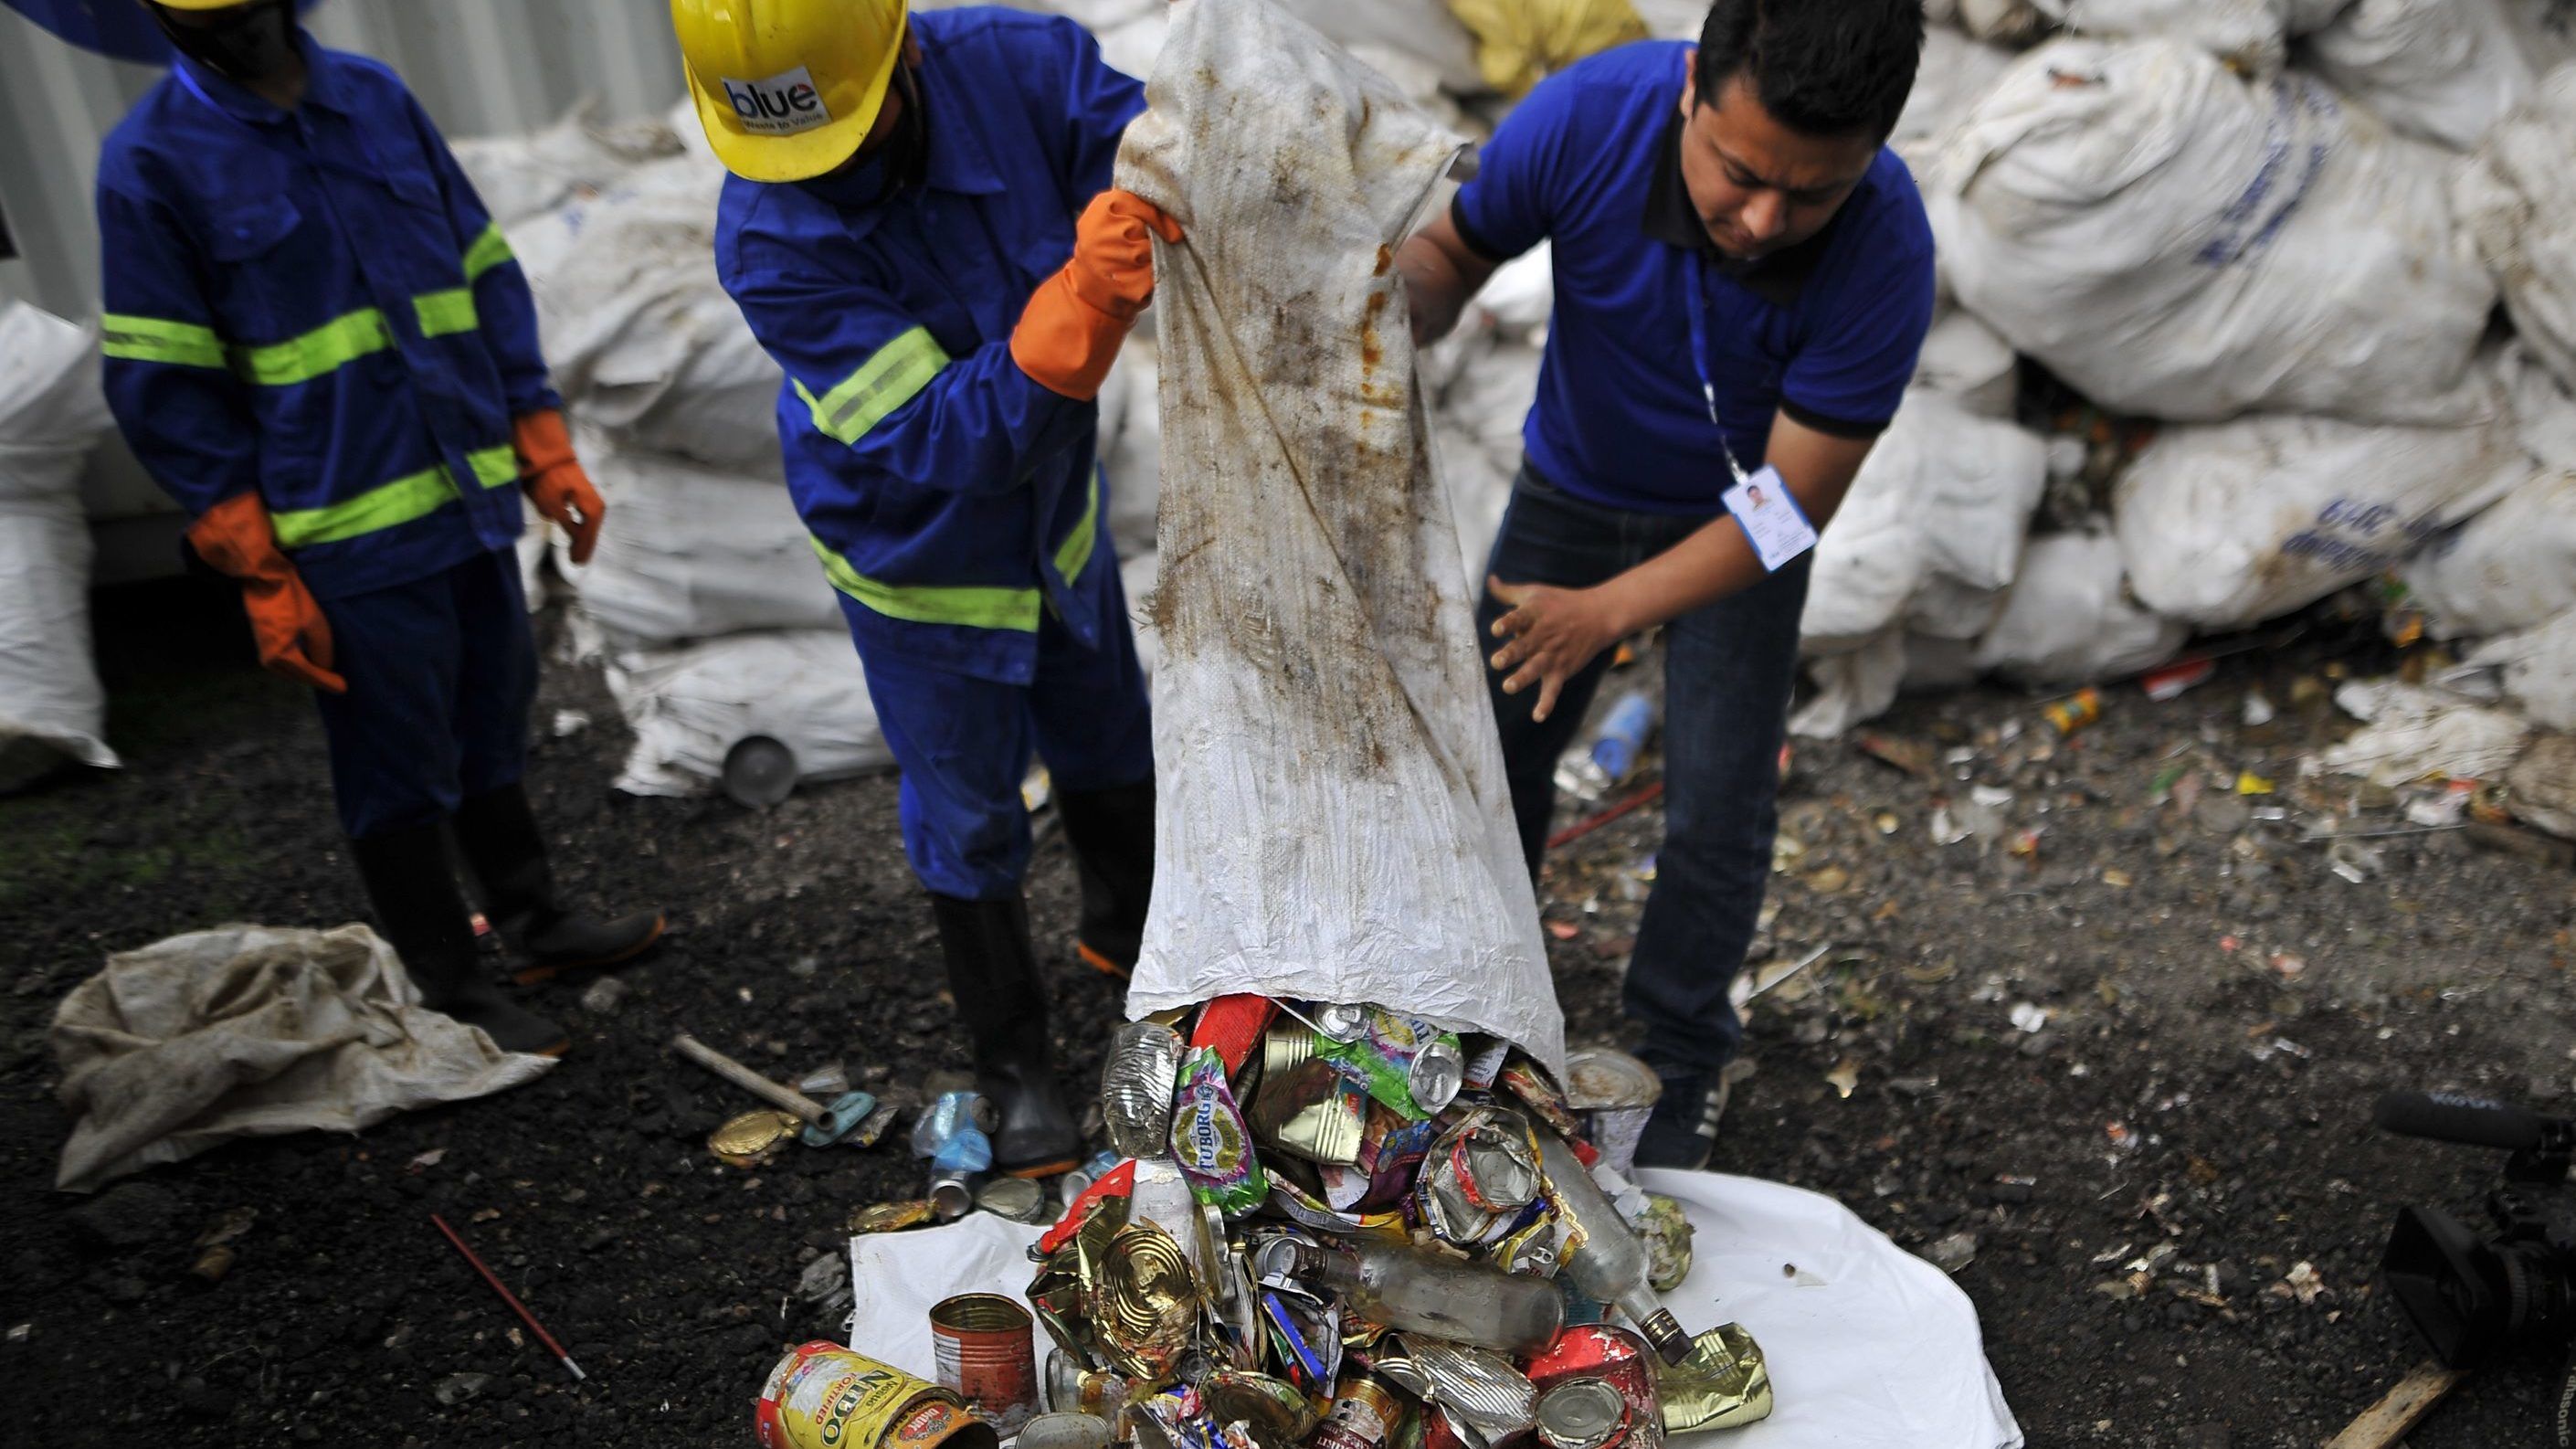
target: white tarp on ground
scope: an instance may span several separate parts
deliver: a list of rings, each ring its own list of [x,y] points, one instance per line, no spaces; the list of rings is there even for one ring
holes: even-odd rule
[[[2452,219],[2444,154],[2398,137],[2297,72],[2249,86],[2205,53],[2174,42],[2066,40],[2033,51],[1952,133],[1925,191],[1949,281],[1962,305],[2104,407],[2176,420],[2215,420],[2254,410],[2324,413],[2370,422],[2456,422],[2475,413],[2484,389],[2470,369],[2496,290]]]
[[[1639,1175],[1644,1188],[1679,1200],[1694,1228],[1695,1263],[1689,1278],[1662,1299],[1694,1333],[1727,1321],[1741,1323],[1764,1349],[1777,1400],[1773,1416],[1747,1428],[1681,1438],[1680,1442],[1743,1449],[2017,1449],[2024,1441],[1984,1355],[1975,1307],[1941,1271],[1902,1250],[1831,1198],[1774,1183],[1730,1175],[1649,1170]],[[1033,1270],[1025,1252],[1043,1230],[979,1213],[948,1227],[856,1237],[849,1242],[855,1303],[849,1346],[907,1372],[936,1378],[927,1310],[953,1293],[991,1292],[1022,1301]]]
[[[1143,116],[1122,145],[1118,182],[1168,210],[1193,239],[1157,250],[1163,477],[1156,618],[1162,659],[1154,677],[1159,859],[1153,906],[1127,1006],[1138,1015],[1235,991],[1375,1003],[1509,1038],[1552,1066],[1562,1061],[1562,1025],[1513,828],[1449,505],[1435,472],[1392,251],[1418,219],[1461,144],[1305,24],[1261,0],[1180,0]]]
[[[2522,340],[2571,388],[2576,388],[2576,140],[2576,63],[2554,70],[2533,96],[2489,131],[2471,162],[2458,173],[2452,193],[2462,224],[2501,287],[2506,305]]]
[[[79,494],[79,479],[89,452],[112,423],[100,390],[97,334],[20,302],[0,304],[0,748],[26,738],[99,768],[115,768],[119,760],[103,741],[105,696],[92,663],[88,610],[89,565],[93,546]]]
[[[2260,416],[2217,425],[2167,428],[2134,459],[2118,487],[2114,522],[2133,587],[2140,600],[2169,617],[2211,627],[2235,627],[2283,614],[2404,561],[2434,532],[2486,506],[2529,474],[2521,450],[2500,444],[2501,427],[2404,428],[2366,426],[2327,418]]]
[[[58,1007],[48,1036],[62,1078],[56,1092],[73,1124],[58,1170],[57,1187],[84,1192],[148,1166],[176,1162],[230,1140],[308,1130],[355,1132],[405,1109],[481,1096],[528,1082],[555,1064],[547,1057],[502,1052],[483,1031],[426,1009],[391,948],[362,924],[323,931],[238,925],[175,936],[110,958],[104,970],[74,989]]]

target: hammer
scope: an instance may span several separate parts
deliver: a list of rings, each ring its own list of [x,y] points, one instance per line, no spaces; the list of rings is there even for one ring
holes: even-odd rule
[[[741,1088],[806,1121],[802,1139],[808,1146],[829,1146],[843,1139],[868,1119],[878,1105],[870,1093],[855,1090],[842,1095],[828,1107],[803,1094],[767,1078],[683,1032],[674,1037],[671,1048]]]

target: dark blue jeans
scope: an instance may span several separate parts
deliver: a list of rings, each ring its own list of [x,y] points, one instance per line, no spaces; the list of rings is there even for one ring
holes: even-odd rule
[[[1663,632],[1666,674],[1662,737],[1666,833],[1624,985],[1623,1011],[1644,1028],[1643,1057],[1667,1076],[1712,1072],[1734,1058],[1743,1030],[1727,996],[1755,930],[1770,870],[1777,819],[1778,760],[1793,683],[1810,558],[1803,557],[1749,589],[1673,619]],[[1548,484],[1525,467],[1518,477],[1487,570],[1504,582],[1580,587],[1596,585],[1664,551],[1709,522],[1710,517],[1627,512],[1591,504]],[[1505,696],[1498,672],[1487,672],[1518,829],[1528,866],[1536,876],[1554,809],[1554,764],[1575,739],[1609,659],[1606,654],[1569,681],[1548,721],[1531,720],[1536,691]],[[1488,661],[1497,645],[1490,626],[1506,610],[1488,593],[1479,604],[1478,639]]]

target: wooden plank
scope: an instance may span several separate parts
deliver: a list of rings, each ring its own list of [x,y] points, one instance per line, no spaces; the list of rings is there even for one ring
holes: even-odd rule
[[[2405,1378],[2328,1443],[2325,1449],[2393,1449],[2465,1375],[2464,1371],[2449,1369],[2430,1359],[2417,1365]]]

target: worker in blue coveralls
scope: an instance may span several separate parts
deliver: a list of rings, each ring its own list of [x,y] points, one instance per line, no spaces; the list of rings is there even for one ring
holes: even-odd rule
[[[510,998],[484,970],[450,852],[462,857],[525,982],[634,958],[662,933],[659,911],[603,920],[562,905],[521,779],[537,663],[513,546],[523,524],[519,493],[571,532],[576,560],[592,549],[605,511],[573,453],[539,347],[533,298],[508,246],[420,105],[382,64],[320,48],[298,29],[289,0],[171,0],[148,7],[178,52],[171,74],[147,93],[105,142],[96,189],[103,248],[105,391],[124,436],[147,470],[194,518],[187,536],[201,560],[239,581],[263,664],[317,691],[339,817],[380,924],[428,1006],[483,1029],[505,1050],[561,1054],[566,1033]]]
[[[1664,626],[1666,834],[1624,985],[1624,1005],[1664,1086],[1636,1157],[1645,1166],[1706,1165],[1742,1030],[1727,993],[1754,933],[1772,861],[1778,770],[1811,552],[1911,379],[1934,304],[1933,241],[1915,182],[1886,142],[1913,84],[1923,33],[1922,0],[1716,0],[1698,43],[1636,43],[1589,58],[1544,81],[1498,128],[1475,179],[1399,253],[1418,340],[1441,337],[1499,264],[1551,238],[1556,298],[1521,468],[1491,559],[1479,619],[1516,817],[1529,869],[1538,872],[1554,803],[1552,777],[1619,639]]]
[[[928,898],[981,1088],[997,1107],[996,1167],[1033,1178],[1073,1167],[1080,1135],[1053,1078],[1046,1007],[1022,889],[1032,839],[1020,788],[1033,750],[1047,764],[1082,888],[1078,955],[1115,976],[1133,969],[1151,890],[1154,798],[1148,702],[1105,518],[1094,401],[1121,343],[1152,292],[1151,237],[1179,241],[1179,228],[1149,204],[1109,187],[1115,148],[1144,96],[1073,22],[995,8],[908,14],[904,0],[672,0],[682,51],[707,137],[729,169],[716,242],[718,274],[785,375],[778,412],[790,489],[847,619],[882,729],[898,764],[904,844]]]

